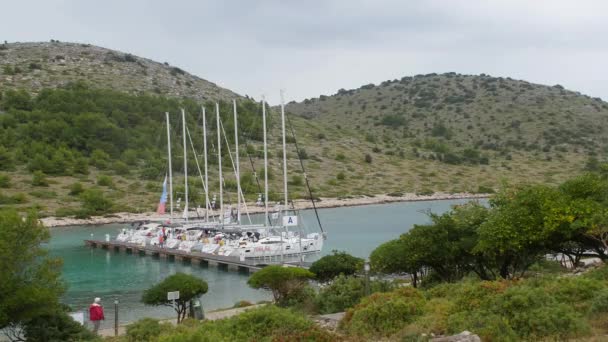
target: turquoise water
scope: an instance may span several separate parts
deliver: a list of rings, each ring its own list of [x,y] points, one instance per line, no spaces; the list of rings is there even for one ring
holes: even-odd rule
[[[144,306],[139,301],[144,290],[167,276],[176,272],[182,272],[202,277],[209,285],[209,292],[201,298],[206,311],[233,306],[236,301],[243,300],[256,301],[270,299],[270,292],[262,290],[253,290],[246,285],[247,276],[236,272],[204,267],[154,258],[85,247],[83,240],[91,238],[104,239],[106,232],[114,236],[128,224],[112,224],[95,226],[78,226],[52,229],[52,237],[49,245],[51,254],[64,260],[63,276],[69,287],[63,301],[77,311],[85,310],[95,297],[101,297],[106,310],[105,327],[112,327],[114,300],[119,300],[119,321],[128,322],[144,317],[166,318],[175,316],[172,308]],[[324,228],[328,235],[322,254],[329,254],[334,249],[341,250],[360,257],[367,257],[372,250],[380,244],[396,237],[410,229],[413,224],[423,224],[429,221],[426,212],[443,213],[453,205],[466,202],[466,200],[409,202],[338,208],[320,209],[319,214]],[[312,211],[302,211],[302,218],[305,224],[316,230],[316,219]],[[259,215],[255,220],[260,220]]]

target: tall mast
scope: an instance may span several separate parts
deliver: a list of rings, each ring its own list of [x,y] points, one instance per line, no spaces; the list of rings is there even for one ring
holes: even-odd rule
[[[288,200],[287,177],[287,167],[286,144],[286,138],[285,123],[284,100],[284,94],[283,90],[280,91],[281,101],[281,108],[282,130],[282,134],[283,156],[283,167],[284,189],[284,206],[283,217],[286,212],[288,207]],[[283,237],[282,239],[283,234],[281,232],[281,260],[283,261],[284,256]],[[284,226],[286,233],[287,231],[287,226]]]
[[[262,106],[263,112],[262,110],[263,126],[263,137],[264,159],[264,181],[265,187],[264,191],[265,219],[265,223],[267,227],[269,225],[268,208],[268,171],[267,148],[267,137],[266,118],[265,99],[262,95]]]
[[[185,188],[185,199],[184,216],[187,222],[188,218],[188,185],[187,162],[187,156],[186,133],[186,126],[185,115],[185,111],[182,107],[181,111],[182,115],[183,127],[183,133],[184,155],[184,166]]]
[[[218,154],[219,176],[219,186],[220,208],[219,219],[220,225],[224,223],[223,200],[223,182],[222,171],[221,144],[220,121],[219,103],[216,103],[217,134],[218,144]]]
[[[237,189],[237,223],[240,223],[241,219],[241,214],[240,210],[241,204],[241,187],[240,178],[239,155],[239,151],[238,132],[237,113],[237,109],[236,100],[233,99],[234,123],[235,142],[236,152],[235,150],[236,158],[236,167]]]
[[[166,112],[167,136],[168,156],[168,160],[169,166],[168,164],[169,174],[169,186],[170,208],[170,217],[172,220],[173,216],[173,199],[172,178],[172,170],[171,153],[170,132],[169,114],[170,113]]]
[[[208,213],[210,204],[209,199],[209,194],[208,171],[207,148],[206,125],[206,115],[205,108],[203,105],[202,109],[203,123],[203,135],[204,157],[204,162],[205,174],[204,178],[205,184],[205,201],[206,205],[205,212],[205,221],[207,222],[209,218]]]
[[[288,199],[287,176],[287,167],[286,144],[286,136],[285,123],[284,100],[284,95],[282,89],[280,93],[281,99],[281,108],[282,130],[282,134],[283,156],[283,167],[284,189],[284,207],[288,209]]]

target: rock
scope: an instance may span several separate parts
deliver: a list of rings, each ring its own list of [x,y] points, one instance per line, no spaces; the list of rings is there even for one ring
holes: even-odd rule
[[[481,341],[480,337],[468,331],[464,331],[459,334],[450,336],[443,336],[434,338],[430,341],[441,342],[481,342]]]

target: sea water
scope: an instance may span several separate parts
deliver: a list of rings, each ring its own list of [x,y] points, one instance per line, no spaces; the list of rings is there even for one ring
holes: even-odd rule
[[[209,292],[202,297],[204,311],[232,307],[237,301],[246,300],[253,302],[271,299],[269,291],[251,289],[247,284],[248,275],[237,272],[150,257],[85,247],[83,239],[105,239],[105,233],[115,237],[122,228],[128,228],[130,224],[109,224],[107,225],[60,227],[51,229],[50,255],[63,259],[63,277],[68,286],[62,301],[77,311],[85,311],[96,296],[100,297],[105,308],[106,318],[101,327],[113,327],[114,301],[118,301],[119,322],[124,323],[134,321],[143,317],[170,318],[175,316],[173,309],[165,306],[146,306],[140,302],[143,291],[175,272],[183,272],[203,278],[209,284]],[[358,257],[367,258],[372,250],[382,243],[395,238],[406,232],[415,224],[424,224],[429,222],[428,212],[443,213],[453,205],[467,202],[467,200],[444,200],[440,201],[409,202],[322,209],[318,210],[319,217],[327,236],[321,255],[329,254],[334,250],[345,251]],[[313,231],[318,231],[317,220],[313,210],[301,211],[301,221]],[[252,218],[257,222],[264,219],[258,215]]]

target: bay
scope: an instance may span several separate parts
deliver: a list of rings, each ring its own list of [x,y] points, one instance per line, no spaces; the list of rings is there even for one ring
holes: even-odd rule
[[[246,283],[249,276],[235,272],[148,257],[84,247],[83,240],[91,238],[102,239],[108,234],[114,236],[129,224],[108,224],[110,225],[64,227],[51,229],[50,254],[63,259],[63,277],[69,287],[62,301],[77,311],[85,311],[96,296],[100,297],[106,311],[106,320],[101,326],[113,327],[114,301],[118,300],[119,322],[124,323],[134,321],[143,317],[170,318],[175,315],[172,308],[145,306],[139,301],[144,290],[175,272],[183,272],[203,278],[209,285],[209,292],[201,298],[205,311],[230,307],[240,300],[255,302],[272,298],[268,291],[251,289]],[[396,238],[416,224],[429,223],[428,212],[442,213],[448,210],[451,206],[464,203],[469,200],[443,200],[441,201],[404,202],[363,206],[319,209],[319,216],[327,236],[322,255],[330,254],[334,250],[345,251],[358,257],[367,258],[372,250],[384,242]],[[312,230],[317,230],[318,224],[313,211],[307,210],[301,212],[303,223]],[[254,215],[253,222],[262,221],[261,215]]]

